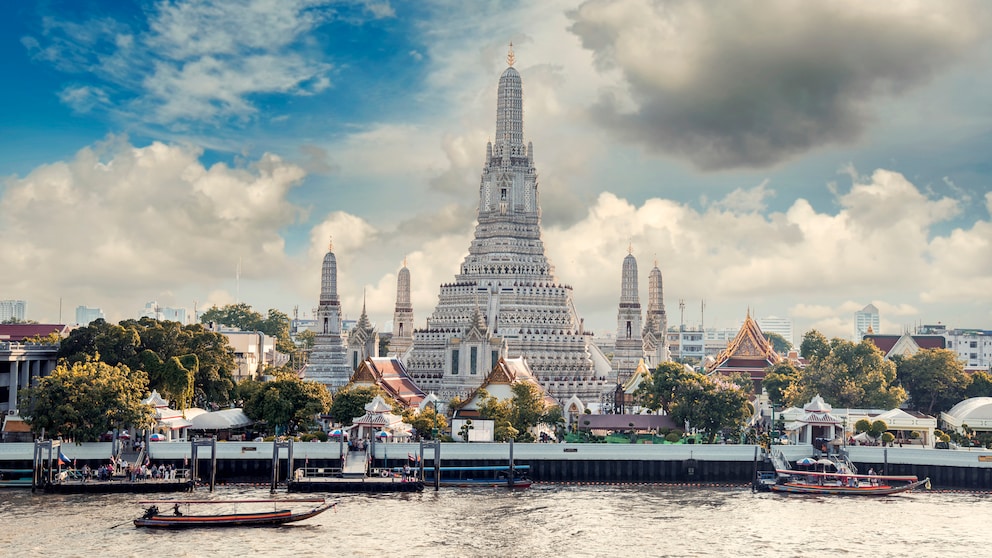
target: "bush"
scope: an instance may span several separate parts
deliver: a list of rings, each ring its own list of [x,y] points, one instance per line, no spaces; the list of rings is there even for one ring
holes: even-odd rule
[[[895,437],[892,433],[888,432],[884,432],[881,436],[881,441],[882,439],[883,444],[890,444],[894,441]]]
[[[682,437],[680,433],[672,431],[664,436],[666,441],[672,443],[676,443],[680,441]]]

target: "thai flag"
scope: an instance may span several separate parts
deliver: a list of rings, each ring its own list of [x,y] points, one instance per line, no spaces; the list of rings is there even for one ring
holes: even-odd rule
[[[67,456],[64,455],[60,448],[58,455],[58,463],[60,466],[64,465],[68,465],[72,462],[71,461]]]

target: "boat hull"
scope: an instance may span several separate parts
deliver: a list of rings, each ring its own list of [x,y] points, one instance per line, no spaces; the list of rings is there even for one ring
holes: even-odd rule
[[[478,479],[442,479],[438,484],[443,487],[455,487],[464,488],[475,487],[512,488],[527,488],[532,485],[532,481],[521,479],[515,480],[511,486],[506,480]],[[428,485],[433,485],[433,479],[428,479],[423,482]]]
[[[929,478],[897,486],[884,485],[849,487],[851,486],[827,486],[793,482],[772,485],[768,488],[774,492],[786,494],[840,495],[849,496],[885,496],[909,491],[929,483]]]
[[[175,529],[193,528],[275,526],[304,520],[313,517],[334,506],[332,502],[312,509],[306,512],[292,514],[291,510],[281,510],[266,512],[214,515],[188,515],[184,516],[162,515],[157,515],[135,519],[134,524],[138,527]]]

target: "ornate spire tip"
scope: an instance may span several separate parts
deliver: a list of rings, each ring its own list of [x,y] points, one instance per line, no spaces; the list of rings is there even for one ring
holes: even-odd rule
[[[513,66],[515,62],[515,54],[514,56],[512,41],[509,44],[509,48],[507,58],[507,62],[508,66]]]

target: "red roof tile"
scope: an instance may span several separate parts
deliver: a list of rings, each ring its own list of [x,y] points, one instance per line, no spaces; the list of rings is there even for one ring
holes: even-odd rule
[[[20,342],[27,338],[38,337],[44,337],[54,332],[63,336],[67,326],[60,324],[0,324],[0,340]]]

